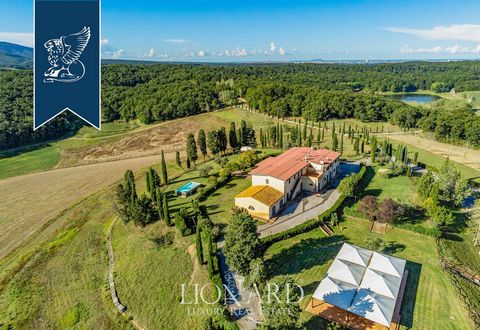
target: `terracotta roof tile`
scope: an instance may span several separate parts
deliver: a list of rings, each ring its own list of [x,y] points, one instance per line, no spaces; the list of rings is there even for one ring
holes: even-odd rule
[[[257,164],[256,168],[251,171],[249,174],[271,176],[279,179],[285,181],[292,177],[296,173],[300,171],[307,166],[309,162],[320,164],[330,164],[340,157],[340,153],[326,149],[313,150],[308,147],[294,147],[276,157],[270,157]],[[305,161],[306,155],[308,162]]]

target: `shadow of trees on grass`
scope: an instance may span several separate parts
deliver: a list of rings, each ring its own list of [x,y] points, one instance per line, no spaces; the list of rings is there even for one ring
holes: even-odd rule
[[[276,254],[269,260],[267,262],[267,267],[270,277],[281,275],[293,275],[309,269],[316,266],[322,265],[335,258],[339,251],[342,245],[347,239],[342,234],[329,237],[322,237],[305,239],[286,249],[283,249]]]

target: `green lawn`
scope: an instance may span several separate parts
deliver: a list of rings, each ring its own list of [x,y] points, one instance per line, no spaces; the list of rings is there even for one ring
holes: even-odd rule
[[[372,169],[375,173],[373,177],[364,191],[364,195],[372,195],[376,196],[381,200],[385,198],[389,197],[404,203],[409,203],[412,196],[415,192],[411,178],[401,175],[396,177],[386,178],[377,172],[381,167],[377,166]]]
[[[12,155],[5,152],[0,154],[0,180],[5,178],[27,174],[33,172],[53,169],[57,165],[59,158],[59,148],[54,145],[49,145],[38,149],[19,154],[14,154]]]
[[[436,252],[434,239],[414,233],[398,229],[393,229],[381,237],[390,245],[390,253],[408,261],[409,278],[402,306],[402,328],[427,329],[473,329],[473,325],[455,291],[447,275],[441,270]],[[266,252],[266,258],[271,277],[275,280],[278,276],[289,275],[305,290],[306,298],[302,300],[301,307],[305,307],[314,291],[324,276],[344,240],[363,247],[366,238],[372,235],[369,230],[370,222],[361,220],[344,220],[339,227],[335,228],[336,235],[328,238],[318,229],[274,244]],[[306,312],[302,312],[302,320],[307,322],[307,328],[314,329],[320,326],[321,320]]]

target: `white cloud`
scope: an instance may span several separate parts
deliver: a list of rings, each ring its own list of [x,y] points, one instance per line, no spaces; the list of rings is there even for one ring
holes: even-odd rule
[[[3,41],[22,45],[30,47],[33,47],[33,33],[27,33],[7,32],[0,32],[0,41]]]
[[[206,56],[206,52],[204,50],[200,50],[198,53],[198,56],[201,57],[205,57]]]
[[[280,47],[279,50],[279,54],[283,56],[284,54],[285,56],[286,52],[284,48],[282,47]]]
[[[274,42],[271,42],[270,45],[270,52],[274,53],[275,52],[277,47],[276,46]]]
[[[107,52],[104,53],[109,57],[113,59],[117,59],[121,58],[124,53],[124,50],[122,49],[113,51]]]
[[[146,53],[144,57],[148,57],[152,58],[150,57],[155,57],[155,52],[153,48],[150,48],[148,52]]]
[[[164,42],[172,43],[177,44],[191,44],[192,42],[188,40],[182,39],[163,39]]]
[[[480,42],[480,25],[476,24],[453,24],[455,25],[443,26],[436,26],[432,28],[428,29],[419,29],[399,27],[393,27],[385,28],[385,30],[398,33],[403,33],[412,35],[428,39],[437,40],[454,40],[469,41]]]
[[[468,47],[457,45],[447,46],[448,47],[437,46],[429,48],[412,48],[407,45],[403,46],[400,50],[400,53],[405,54],[480,54],[480,44],[476,46],[472,47]]]
[[[109,39],[101,39],[101,45],[102,47],[108,45],[109,43]]]

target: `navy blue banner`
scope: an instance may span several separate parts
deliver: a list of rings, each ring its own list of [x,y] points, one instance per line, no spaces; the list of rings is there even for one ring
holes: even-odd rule
[[[37,129],[64,111],[69,110],[100,130],[101,121],[100,106],[100,10],[100,0],[35,0],[35,11],[34,78],[34,129]]]

